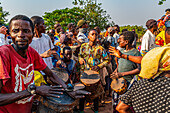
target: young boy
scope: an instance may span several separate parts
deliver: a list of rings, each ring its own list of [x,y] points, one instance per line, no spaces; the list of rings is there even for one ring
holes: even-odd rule
[[[140,70],[140,64],[137,64],[129,60],[129,55],[134,56],[141,56],[140,52],[137,49],[133,48],[132,44],[134,40],[134,36],[133,32],[129,31],[126,31],[122,33],[119,38],[119,46],[125,49],[120,50],[122,54],[123,54],[127,55],[126,59],[121,58],[119,59],[117,69],[113,72],[112,77],[114,78],[118,78],[122,77],[127,81],[127,85],[129,88],[130,83],[134,76],[134,75],[139,74]],[[119,95],[118,94],[114,92],[113,95],[113,100],[114,104],[113,108],[114,112],[116,112],[115,107],[116,109],[116,105],[117,105],[119,100],[118,99]]]
[[[74,83],[79,82],[79,71],[77,69],[77,65],[76,67],[77,63],[73,60],[71,59],[72,55],[72,49],[68,46],[67,46],[63,48],[63,56],[62,61],[66,64],[66,68],[65,68],[68,73],[69,77],[69,81],[68,82],[73,84]],[[64,68],[60,65],[57,65],[56,63],[56,67]]]
[[[134,34],[130,31],[126,31],[121,34],[119,39],[120,43],[119,42],[120,47],[122,47],[126,49],[122,50],[121,51],[122,54],[126,54],[127,56],[127,58],[125,59],[121,58],[119,59],[118,72],[115,72],[113,73],[115,78],[123,77],[127,82],[129,86],[131,80],[133,79],[134,75],[138,74],[140,71],[141,70],[137,67],[140,67],[140,65],[128,60],[128,55],[137,56],[141,56],[140,52],[136,49],[132,47],[132,45],[134,38]]]

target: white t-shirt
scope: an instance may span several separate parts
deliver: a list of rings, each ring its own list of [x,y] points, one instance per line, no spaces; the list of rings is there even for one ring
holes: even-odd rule
[[[117,41],[118,40],[120,35],[118,33],[114,33],[113,38],[114,36],[115,40],[116,47],[119,45]]]
[[[32,43],[29,45],[36,50],[39,54],[41,54],[50,49],[50,48],[53,49],[54,47],[54,45],[53,45],[51,40],[49,36],[46,34],[42,33],[42,34],[41,38],[33,37]],[[50,57],[46,58],[43,58],[43,59],[47,65],[50,69],[53,68],[52,62],[52,58]]]
[[[150,30],[147,30],[142,39],[141,50],[142,51],[149,51],[154,48],[156,47],[155,40],[155,35],[153,34],[152,33]]]
[[[0,33],[0,46],[4,45],[8,45],[8,43],[6,39],[5,40],[5,35]]]

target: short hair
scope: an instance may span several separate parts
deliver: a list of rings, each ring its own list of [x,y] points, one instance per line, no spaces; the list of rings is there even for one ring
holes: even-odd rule
[[[115,30],[119,32],[120,32],[120,28],[119,25],[115,25],[112,27],[116,27],[119,28]]]
[[[21,20],[28,21],[30,24],[30,26],[32,30],[33,33],[34,31],[34,26],[31,20],[29,20],[31,19],[24,15],[17,15],[13,17],[9,22],[9,28],[10,30],[12,21],[17,20]]]
[[[111,25],[106,25],[105,27],[106,31],[110,26]]]
[[[54,34],[52,33],[48,33],[49,36],[54,37]]]
[[[121,32],[123,33],[119,35],[121,36],[122,34],[124,36],[124,40],[128,40],[130,44],[132,44],[134,40],[135,36],[134,38],[134,33],[131,31],[123,31],[125,32]]]
[[[129,30],[126,29],[123,29],[122,32],[122,33]]]
[[[109,41],[105,40],[104,43],[104,48],[107,49],[108,49],[108,47],[111,43]]]
[[[98,33],[96,29],[91,29],[90,28],[89,33],[94,30],[95,31]]]
[[[72,28],[74,25],[73,23],[69,23],[67,26],[68,29]]]
[[[39,16],[33,16],[32,15],[31,20],[34,26],[37,25],[39,25],[41,21],[42,19],[43,21],[43,18]]]
[[[60,30],[63,28],[59,26],[59,27],[56,28],[57,33],[60,33]]]
[[[69,50],[72,51],[72,50],[69,46],[65,46],[63,49],[63,53],[65,53],[65,50]]]

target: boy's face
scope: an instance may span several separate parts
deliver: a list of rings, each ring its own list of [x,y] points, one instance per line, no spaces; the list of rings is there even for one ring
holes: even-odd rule
[[[121,48],[125,48],[125,47],[128,43],[128,41],[126,40],[124,40],[124,36],[122,34],[119,38],[119,45]]]
[[[66,49],[64,53],[64,58],[66,61],[70,61],[72,56],[72,50],[68,50]]]
[[[41,18],[40,24],[38,26],[38,31],[41,33],[45,33],[46,27],[44,24],[44,20],[42,19]]]
[[[11,39],[12,37],[13,42],[18,48],[19,49],[23,49],[23,50],[28,48],[29,44],[32,42],[33,32],[32,30],[29,22],[24,20],[13,20],[10,26],[11,26],[10,29]]]

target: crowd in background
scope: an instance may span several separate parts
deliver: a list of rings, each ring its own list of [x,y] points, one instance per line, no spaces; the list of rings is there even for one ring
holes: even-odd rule
[[[131,32],[124,28],[121,32],[118,25],[110,26],[105,27],[106,32],[102,32],[98,26],[97,26],[92,29],[89,28],[89,21],[83,20],[83,19],[78,21],[77,24],[71,23],[67,24],[67,30],[64,30],[58,21],[54,26],[54,28],[47,31],[42,17],[36,16],[30,17],[34,27],[32,42],[28,45],[37,51],[47,65],[49,69],[58,68],[64,68],[67,72],[69,76],[69,79],[66,84],[74,84],[80,82],[80,77],[82,73],[86,70],[93,70],[99,72],[100,76],[101,83],[96,90],[97,93],[102,93],[97,97],[90,96],[91,101],[87,101],[89,98],[80,99],[79,110],[80,113],[83,113],[84,109],[84,104],[86,100],[88,104],[94,104],[94,112],[98,113],[98,106],[104,104],[105,98],[109,97],[113,98],[113,113],[127,111],[130,109],[133,112],[142,112],[146,111],[155,112],[168,112],[169,108],[169,94],[167,93],[169,89],[169,77],[160,77],[161,73],[169,76],[170,68],[170,45],[169,47],[170,39],[170,9],[167,9],[165,15],[161,17],[158,21],[153,19],[149,19],[146,23],[147,30],[143,37],[139,37],[135,32],[134,28]],[[117,79],[123,77],[127,83],[127,89],[126,93],[120,95],[116,92],[112,90],[110,86],[113,79]],[[13,44],[8,28],[3,25],[0,29],[0,46],[11,44]],[[39,87],[41,83],[48,84],[47,76],[44,72],[40,71],[42,76],[35,76],[34,80],[35,80]],[[153,96],[151,93],[146,94],[146,89],[149,93],[151,88],[156,88],[152,90],[155,92],[160,92]],[[144,80],[146,79],[151,79],[156,79],[151,82]],[[156,89],[160,84],[162,85],[161,89]],[[159,103],[159,106],[153,103],[153,101]],[[159,98],[162,99],[158,101],[154,101]],[[139,40],[141,40],[141,44],[139,44]],[[34,73],[39,73],[36,71],[36,69]],[[151,56],[157,56],[155,58]],[[141,96],[145,94],[145,97]],[[149,71],[146,69],[150,69]],[[144,88],[141,86],[142,84]],[[159,91],[162,90],[163,92]]]

